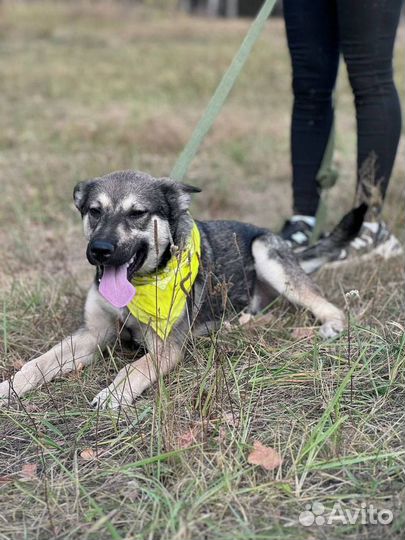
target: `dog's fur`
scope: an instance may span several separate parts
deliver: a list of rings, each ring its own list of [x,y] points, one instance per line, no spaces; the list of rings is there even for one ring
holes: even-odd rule
[[[189,236],[194,222],[188,210],[191,194],[200,190],[167,178],[154,178],[145,173],[130,171],[121,171],[78,184],[74,191],[74,201],[82,216],[85,235],[88,241],[87,257],[90,263],[97,266],[96,278],[87,295],[84,326],[43,355],[28,362],[11,379],[0,384],[0,403],[23,394],[56,377],[91,363],[99,351],[117,338],[117,321],[121,322],[131,339],[144,344],[148,353],[120,371],[112,383],[94,398],[93,405],[103,407],[118,407],[124,404],[129,404],[156,380],[159,374],[165,374],[180,361],[187,336],[208,332],[230,312],[235,314],[245,309],[254,314],[264,309],[274,297],[274,293],[284,296],[295,305],[308,308],[322,324],[320,334],[327,339],[343,331],[344,313],[324,298],[285,242],[266,229],[234,221],[217,221],[197,222],[201,237],[201,256],[199,272],[182,317],[178,320],[168,338],[163,342],[150,328],[136,320],[126,308],[116,310],[98,293],[98,283],[103,268],[91,249],[95,242],[107,242],[115,248],[108,260],[109,265],[116,266],[132,261],[128,271],[130,275],[155,273],[164,268],[171,256],[173,245],[181,246]],[[306,272],[313,271],[333,257],[337,250],[357,235],[366,209],[360,208],[347,215],[328,238],[298,255]]]

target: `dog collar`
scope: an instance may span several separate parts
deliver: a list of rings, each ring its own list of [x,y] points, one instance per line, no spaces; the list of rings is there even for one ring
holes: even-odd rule
[[[134,277],[131,281],[136,289],[136,294],[127,306],[131,314],[142,323],[150,326],[163,340],[168,337],[174,325],[182,315],[189,295],[199,270],[201,247],[200,233],[196,223],[194,222],[190,237],[185,246],[174,253],[164,269],[160,272],[152,275]]]

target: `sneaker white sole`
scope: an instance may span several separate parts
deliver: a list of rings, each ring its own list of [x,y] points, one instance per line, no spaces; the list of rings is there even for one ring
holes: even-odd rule
[[[335,268],[352,263],[356,264],[358,263],[367,261],[375,257],[379,257],[384,260],[387,260],[391,258],[400,256],[404,254],[404,248],[395,236],[390,236],[387,240],[368,252],[358,255],[350,254],[346,257],[325,264],[322,268],[326,268],[328,269]]]

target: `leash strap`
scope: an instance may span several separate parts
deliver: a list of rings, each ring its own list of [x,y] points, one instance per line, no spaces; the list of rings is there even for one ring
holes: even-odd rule
[[[171,178],[181,182],[186,174],[190,165],[206,135],[214,123],[239,75],[263,29],[270,14],[275,6],[276,0],[265,0],[256,18],[250,27],[240,47],[222,78],[209,102],[207,107],[195,128],[189,140],[177,160],[171,172]]]
[[[335,122],[333,121],[328,141],[316,179],[320,189],[320,198],[318,208],[316,214],[316,223],[310,238],[310,245],[314,244],[320,237],[326,224],[328,207],[327,209],[327,202],[329,191],[335,184],[338,178],[338,171],[333,166],[333,155],[335,143]]]

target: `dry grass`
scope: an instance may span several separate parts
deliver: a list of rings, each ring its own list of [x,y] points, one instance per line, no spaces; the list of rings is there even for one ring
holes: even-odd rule
[[[361,297],[351,305],[348,332],[332,343],[292,336],[293,329],[314,324],[310,317],[278,300],[266,325],[234,330],[195,340],[182,366],[119,415],[90,410],[90,400],[136,352],[123,350],[118,343],[91,367],[29,394],[17,407],[0,411],[0,539],[10,539],[224,539],[402,538],[404,527],[404,386],[405,336],[403,260],[320,274],[319,282],[331,299],[344,307],[346,290],[358,289]],[[4,377],[77,327],[91,270],[86,263],[79,219],[70,200],[75,181],[129,166],[167,175],[243,35],[248,23],[179,18],[118,3],[44,3],[2,2],[1,13],[0,75],[2,79],[0,147],[2,196],[0,200],[2,320],[0,370]],[[281,21],[271,21],[223,112],[191,168],[188,180],[204,188],[192,211],[200,217],[238,218],[277,228],[289,211],[288,125],[291,102],[289,64]],[[331,195],[330,222],[335,222],[353,198],[355,142],[352,100],[344,73],[339,80],[337,159],[342,177]],[[299,513],[316,500],[330,509],[337,500],[351,508],[364,502],[393,510],[395,520],[389,525],[344,525],[304,527],[298,521]],[[391,227],[404,238],[403,180],[405,169],[402,142],[384,214]],[[285,460],[280,470],[267,472],[246,462],[254,439],[276,448]],[[399,84],[403,89],[404,31],[401,27],[396,60]],[[187,449],[179,447],[179,437],[192,428],[196,442]],[[90,447],[97,459],[85,460],[81,454]],[[38,467],[27,479],[26,464]]]

